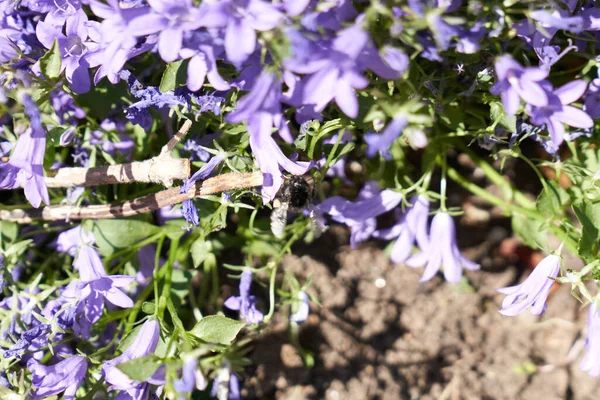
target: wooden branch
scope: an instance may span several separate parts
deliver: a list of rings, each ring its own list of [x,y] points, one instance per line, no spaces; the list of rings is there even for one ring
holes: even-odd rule
[[[179,194],[180,187],[165,190],[154,194],[117,204],[95,205],[79,207],[60,205],[47,206],[39,209],[28,209],[0,210],[0,221],[7,221],[21,223],[28,223],[38,220],[48,221],[94,219],[105,219],[120,218],[148,212],[167,206],[177,204],[185,200],[205,195],[214,194],[225,191],[262,186],[263,182],[263,175],[260,171],[252,173],[232,173],[224,174],[199,182],[186,193]]]
[[[45,178],[46,185],[53,188],[60,187],[93,186],[112,184],[131,183],[160,183],[167,187],[173,186],[173,180],[182,180],[187,179],[190,175],[191,168],[189,159],[176,159],[169,156],[171,155],[160,153],[162,154],[145,161],[91,168],[60,168],[54,176]]]

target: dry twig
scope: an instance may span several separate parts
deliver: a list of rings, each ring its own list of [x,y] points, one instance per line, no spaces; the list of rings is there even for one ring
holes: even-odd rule
[[[261,172],[252,173],[232,173],[224,174],[199,182],[186,193],[179,194],[180,187],[165,190],[154,194],[117,204],[95,205],[78,207],[65,205],[58,205],[48,206],[38,209],[28,209],[0,210],[0,221],[8,221],[20,223],[29,223],[36,220],[50,221],[65,220],[102,219],[120,218],[148,212],[167,206],[177,204],[185,200],[205,195],[213,194],[225,191],[261,186],[263,182],[263,176]]]

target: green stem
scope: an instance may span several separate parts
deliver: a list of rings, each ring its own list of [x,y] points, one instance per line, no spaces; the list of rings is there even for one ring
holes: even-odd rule
[[[457,141],[455,144],[461,151],[467,154],[476,165],[478,167],[482,169],[488,179],[502,190],[505,198],[507,199],[513,200],[523,208],[531,209],[535,209],[535,203],[524,195],[517,189],[492,166],[477,155],[475,153],[462,143]]]
[[[506,211],[520,214],[526,217],[542,221],[547,221],[546,217],[535,209],[519,206],[498,197],[485,190],[458,173],[455,169],[448,167],[447,172],[448,177],[472,193],[480,197],[489,203],[500,207]],[[551,224],[548,227],[549,231],[558,237],[573,254],[578,254],[578,245],[576,240],[570,236],[565,230],[558,226]]]
[[[169,299],[171,294],[171,290],[172,276],[175,258],[176,253],[179,245],[179,238],[171,241],[169,252],[169,259],[167,263],[162,269],[166,270],[161,296],[158,303],[157,314],[157,318],[159,321],[163,319],[164,313]]]
[[[269,300],[270,306],[268,314],[264,317],[264,322],[269,322],[272,317],[274,313],[275,307],[275,281],[277,270],[277,264],[275,264],[272,269],[271,272],[269,287]]]

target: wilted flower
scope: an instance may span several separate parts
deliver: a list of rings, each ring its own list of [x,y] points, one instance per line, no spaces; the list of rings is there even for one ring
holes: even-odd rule
[[[45,366],[41,364],[34,359],[29,360],[27,366],[32,373],[32,386],[34,390],[32,394],[34,399],[44,399],[62,392],[64,392],[63,397],[64,400],[71,400],[75,399],[75,394],[81,383],[85,377],[87,370],[87,362],[85,358],[80,356],[73,356],[63,360],[56,364],[49,366]]]
[[[304,322],[307,318],[309,314],[310,308],[309,301],[309,297],[304,291],[300,291],[297,296],[297,300],[292,304],[292,309],[296,309],[294,313],[290,315],[290,321],[300,324]]]
[[[427,249],[410,257],[406,262],[408,266],[415,268],[427,264],[422,276],[419,282],[426,282],[433,278],[443,265],[444,278],[451,283],[458,283],[462,276],[462,270],[461,266],[469,270],[475,270],[479,269],[479,265],[465,258],[460,252],[456,243],[456,231],[453,217],[446,213],[440,212],[434,216],[431,225],[429,241],[430,244]]]
[[[391,228],[374,232],[373,237],[385,240],[389,240],[397,238],[391,250],[391,260],[395,263],[405,262],[409,257],[415,242],[415,240],[422,252],[426,252],[429,246],[429,239],[427,229],[429,206],[429,202],[426,196],[420,195],[410,201],[412,206],[403,214],[395,225]]]
[[[592,377],[596,377],[600,375],[600,314],[598,304],[595,302],[589,306],[588,312],[587,333],[585,345],[586,345],[587,351],[579,367],[580,369],[589,373]]]
[[[538,106],[546,106],[548,103],[548,95],[540,83],[548,76],[549,71],[545,69],[531,67],[527,68],[522,66],[510,56],[502,56],[497,61],[495,67],[498,80],[489,91],[496,95],[500,95],[505,109],[506,114],[510,116],[515,115],[519,107],[519,98],[522,98],[526,103]]]
[[[556,278],[559,272],[561,260],[559,256],[551,254],[544,258],[535,268],[522,284],[498,289],[497,291],[506,295],[502,303],[502,308],[499,312],[506,316],[514,316],[522,312],[531,307],[530,313],[534,315],[539,315],[543,313],[546,307],[546,300],[550,290],[554,282],[551,278]]]
[[[117,397],[120,399],[143,399],[147,394],[149,384],[160,385],[164,384],[164,368],[160,367],[147,382],[140,382],[130,379],[127,375],[117,368],[119,364],[124,363],[130,360],[143,357],[153,353],[157,347],[160,336],[160,325],[156,319],[148,319],[141,327],[132,343],[129,346],[121,355],[111,360],[106,361],[102,368],[102,372],[107,382],[111,385],[107,390],[117,390],[121,391]]]
[[[22,333],[20,338],[10,349],[5,351],[3,355],[5,359],[15,356],[19,359],[24,351],[28,350],[31,345],[34,349],[31,350],[38,350],[46,345],[48,341],[48,336],[51,330],[50,324],[40,324]]]
[[[256,304],[257,300],[255,296],[250,294],[250,290],[252,282],[252,271],[249,269],[245,269],[242,274],[240,281],[239,288],[240,296],[231,296],[224,302],[224,306],[235,311],[239,311],[241,318],[249,325],[262,323],[263,317],[263,313],[256,308]]]

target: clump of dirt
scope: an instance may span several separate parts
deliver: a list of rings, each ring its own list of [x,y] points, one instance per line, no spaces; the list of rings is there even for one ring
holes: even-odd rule
[[[311,303],[311,315],[301,327],[300,344],[315,355],[315,366],[311,369],[304,368],[301,358],[291,344],[285,321],[277,321],[257,338],[251,356],[252,366],[248,368],[243,393],[247,398],[359,400],[372,399],[590,399],[600,388],[600,382],[577,369],[580,357],[575,349],[581,349],[585,317],[566,286],[561,288],[550,297],[547,311],[539,318],[526,313],[516,317],[504,317],[498,312],[502,298],[494,289],[516,283],[523,278],[523,269],[511,264],[512,256],[498,261],[499,255],[486,249],[486,254],[491,254],[490,269],[466,273],[468,284],[450,285],[440,277],[424,284],[418,283],[422,270],[391,263],[383,250],[371,243],[353,251],[347,245],[347,233],[340,229],[334,230],[305,249],[297,251],[302,256],[286,256],[283,267],[301,280],[314,279],[310,291],[321,301],[322,307]],[[478,254],[477,248],[464,250],[468,254]],[[567,258],[566,263],[576,262]]]

